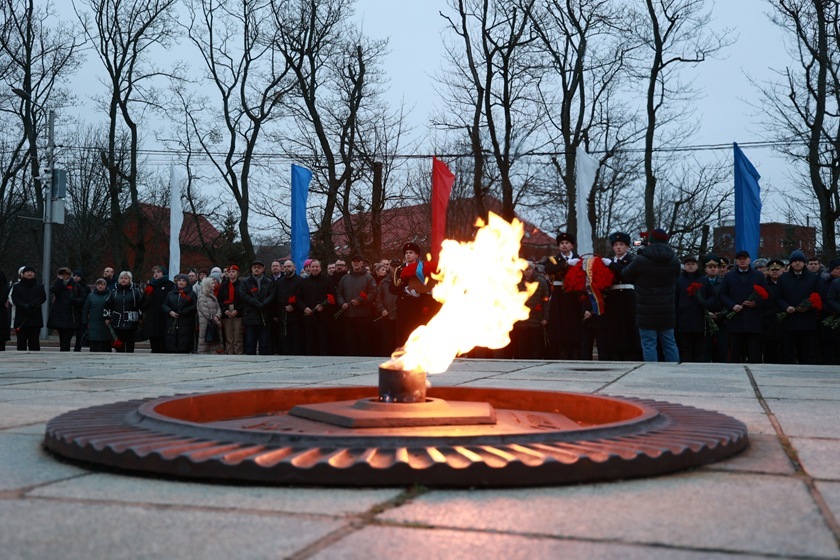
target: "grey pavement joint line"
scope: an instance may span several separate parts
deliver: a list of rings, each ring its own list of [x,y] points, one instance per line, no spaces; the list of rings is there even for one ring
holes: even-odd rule
[[[818,508],[827,526],[832,533],[839,549],[840,547],[840,523],[835,517],[822,494],[817,488],[813,478],[804,468],[790,439],[785,433],[780,423],[763,396],[756,380],[749,367],[745,365],[744,368],[755,393],[757,399],[767,415],[775,431],[784,451],[793,465],[797,476],[802,479],[812,499]]]
[[[414,486],[388,501],[376,505],[366,512],[355,517],[352,522],[336,530],[315,542],[286,557],[287,560],[305,560],[337,543],[350,535],[363,529],[369,525],[377,525],[382,524],[376,521],[376,516],[388,510],[397,508],[409,501],[428,492],[425,487]]]
[[[612,385],[618,382],[638,369],[642,367],[645,363],[640,363],[617,377],[611,381],[608,382],[594,391],[592,391],[596,394],[605,390]]]

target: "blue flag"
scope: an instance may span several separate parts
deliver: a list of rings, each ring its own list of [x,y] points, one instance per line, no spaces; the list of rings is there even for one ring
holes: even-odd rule
[[[737,143],[733,143],[734,149],[735,215],[735,251],[746,250],[752,259],[756,259],[759,255],[761,200],[759,183],[760,175],[738,146]]]
[[[309,169],[292,164],[291,169],[291,257],[299,274],[303,269],[304,261],[308,258],[310,247],[310,233],[306,213],[306,208],[309,185],[312,178],[312,173]]]

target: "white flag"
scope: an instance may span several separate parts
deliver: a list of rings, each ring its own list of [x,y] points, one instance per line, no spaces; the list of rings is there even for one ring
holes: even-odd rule
[[[583,147],[578,146],[576,153],[576,187],[577,243],[575,248],[578,254],[583,255],[593,252],[592,229],[589,221],[587,204],[596,176],[599,166],[599,161],[588,154]]]
[[[180,273],[180,233],[183,222],[183,214],[180,193],[181,195],[180,186],[181,181],[177,179],[174,165],[170,165],[170,236],[169,277],[171,281],[175,276]]]

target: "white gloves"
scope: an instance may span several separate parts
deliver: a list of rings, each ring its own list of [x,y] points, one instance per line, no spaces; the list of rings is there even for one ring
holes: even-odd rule
[[[607,258],[603,258],[601,259],[603,264],[608,267],[612,262],[611,259]]]

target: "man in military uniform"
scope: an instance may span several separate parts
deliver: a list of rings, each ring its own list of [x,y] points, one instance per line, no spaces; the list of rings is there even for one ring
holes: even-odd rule
[[[725,269],[727,262],[725,258],[720,258],[713,254],[708,254],[703,258],[704,270],[713,296],[710,300],[706,311],[711,314],[718,328],[716,332],[707,334],[707,355],[712,363],[729,363],[729,346],[726,327],[727,320],[726,316],[727,312],[720,303],[719,296],[722,285],[722,277],[719,273],[721,269]]]
[[[628,251],[632,240],[627,233],[618,231],[610,234],[609,239],[614,255],[609,266],[615,277],[614,284],[607,292],[605,298],[605,316],[608,354],[607,359],[618,361],[641,361],[641,344],[638,330],[635,323],[635,294],[633,284],[625,283],[621,277],[622,270],[633,260],[634,255]]]
[[[296,273],[296,265],[290,260],[286,260],[282,265],[282,275],[274,282],[275,292],[274,304],[278,330],[280,335],[277,340],[278,347],[274,348],[275,354],[288,355],[302,355],[304,350],[303,341],[303,313],[294,305],[300,295],[300,291],[303,278]]]
[[[763,357],[764,363],[783,363],[781,348],[783,343],[781,324],[777,316],[777,302],[781,293],[781,288],[779,284],[779,279],[784,272],[785,264],[781,259],[771,259],[768,261],[766,282],[770,305],[764,306],[762,310],[762,335]]]
[[[439,304],[431,297],[427,283],[430,278],[429,264],[420,259],[421,250],[419,246],[411,241],[403,245],[404,262],[394,272],[393,279],[388,288],[392,294],[397,295],[397,338],[396,343],[398,347],[403,346],[412,332],[421,325],[427,323],[439,308]]]
[[[552,290],[550,302],[548,329],[550,347],[549,352],[549,359],[560,359],[577,360],[581,358],[581,337],[583,321],[583,311],[578,294],[565,292],[563,288],[564,279],[569,267],[579,263],[580,256],[574,251],[576,240],[574,235],[564,231],[557,236],[557,243],[559,251],[556,257],[550,257],[545,263],[546,272],[553,275]]]

